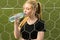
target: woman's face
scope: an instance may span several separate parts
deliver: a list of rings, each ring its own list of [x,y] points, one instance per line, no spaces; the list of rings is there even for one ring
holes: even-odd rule
[[[28,3],[24,4],[23,8],[23,12],[24,12],[26,16],[30,16],[33,12],[32,5]]]

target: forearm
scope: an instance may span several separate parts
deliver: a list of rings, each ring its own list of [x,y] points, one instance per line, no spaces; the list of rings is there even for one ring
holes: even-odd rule
[[[18,28],[18,24],[15,20],[14,25],[14,35],[16,39],[18,39],[20,35],[20,32]]]
[[[16,39],[19,38],[20,34],[19,30],[17,29],[19,28],[15,28],[14,31],[14,35]]]

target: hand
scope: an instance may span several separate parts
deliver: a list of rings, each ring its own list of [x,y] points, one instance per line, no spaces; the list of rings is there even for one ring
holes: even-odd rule
[[[19,23],[19,18],[16,18],[15,21],[17,23]]]

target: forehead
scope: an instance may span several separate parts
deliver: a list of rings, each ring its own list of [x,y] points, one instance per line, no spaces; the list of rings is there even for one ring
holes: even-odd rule
[[[23,5],[23,9],[25,7],[30,7],[28,8],[32,7],[32,5],[28,3],[26,3]]]

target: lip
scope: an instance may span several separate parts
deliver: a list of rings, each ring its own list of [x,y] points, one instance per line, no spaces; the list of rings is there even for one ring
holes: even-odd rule
[[[28,14],[24,13],[25,16]]]
[[[27,13],[23,13],[26,15],[27,15]]]

